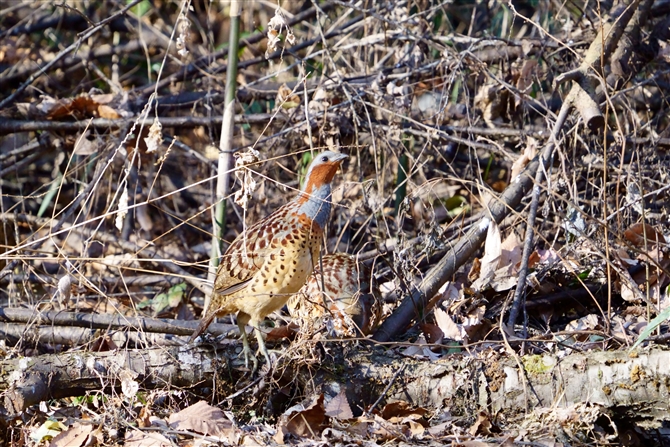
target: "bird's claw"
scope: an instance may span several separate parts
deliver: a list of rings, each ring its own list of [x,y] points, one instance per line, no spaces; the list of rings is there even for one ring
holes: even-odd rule
[[[252,364],[252,373],[253,375],[256,371],[258,367],[258,361],[255,355],[252,354],[250,349],[243,349],[243,351],[245,359],[245,368],[248,369],[249,367],[249,361],[251,358]]]
[[[243,348],[243,352],[245,360],[245,368],[249,369],[249,360],[251,359],[253,365],[251,370],[253,375],[258,369],[258,353],[262,354],[266,361],[268,372],[272,369],[274,362],[266,347],[260,330],[254,327],[254,329],[258,342],[258,350],[256,354],[252,354],[244,328],[240,327],[242,334]]]

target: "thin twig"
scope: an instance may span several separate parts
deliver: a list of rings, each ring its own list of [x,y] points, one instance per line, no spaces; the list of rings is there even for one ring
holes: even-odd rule
[[[396,380],[399,376],[404,370],[407,364],[402,363],[400,367],[393,376],[388,383],[386,387],[375,402],[366,410],[365,415],[369,416],[372,412],[387,394]]]
[[[100,22],[96,25],[80,35],[78,39],[58,54],[50,61],[43,66],[32,75],[9,96],[0,102],[0,109],[2,109],[15,100],[21,93],[39,77],[60,61],[64,57],[71,52],[75,50],[85,41],[103,28],[108,23],[115,18],[124,14],[130,9],[140,3],[143,0],[133,0],[120,10]]]
[[[153,333],[171,334],[184,336],[192,334],[198,325],[198,321],[191,321],[142,317],[131,317],[122,315],[96,314],[77,312],[50,311],[42,312],[35,310],[19,308],[0,308],[0,322],[13,323],[28,323],[32,324],[103,329],[126,330],[132,330]],[[236,325],[218,324],[211,324],[206,332],[216,336],[232,333],[239,336],[239,330]]]

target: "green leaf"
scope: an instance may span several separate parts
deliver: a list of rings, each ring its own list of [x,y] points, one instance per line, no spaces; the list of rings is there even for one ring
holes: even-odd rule
[[[71,405],[73,406],[77,406],[81,405],[86,401],[87,397],[85,396],[76,396],[71,398]]]
[[[462,205],[467,203],[467,199],[463,196],[459,195],[456,195],[443,200],[443,203],[447,210],[451,211],[461,207]]]
[[[433,30],[434,32],[440,29],[441,24],[442,26],[443,16],[443,12],[440,10],[438,10],[435,15],[433,19]]]
[[[267,106],[266,102],[262,103],[259,101],[253,100],[245,109],[245,114],[254,114],[263,113],[267,110]]]
[[[141,17],[147,13],[151,8],[152,6],[150,1],[148,0],[144,0],[132,8],[131,9],[133,13],[139,17]],[[126,0],[126,4],[130,4],[133,0]]]
[[[154,313],[158,314],[167,309],[170,309],[178,306],[182,299],[186,288],[186,283],[180,283],[170,288],[167,293],[163,293],[157,294],[153,299],[143,301],[137,304],[139,310],[150,306]]]
[[[298,107],[300,104],[299,102],[287,101],[286,101],[282,103],[281,107],[284,109],[290,109]]]
[[[299,179],[301,187],[304,186],[303,183],[305,179],[306,174],[310,164],[313,158],[310,152],[309,151],[304,153],[303,154],[299,171]]]
[[[451,89],[450,102],[453,104],[457,104],[459,99],[459,95],[461,87],[462,82],[460,79],[456,79],[456,80],[453,84],[452,91]]]
[[[59,172],[57,177],[51,184],[46,194],[43,199],[37,214],[37,217],[42,217],[44,215],[59,191],[61,183],[63,182],[63,175]]]
[[[591,271],[592,270],[588,269],[582,272],[577,275],[579,279],[584,280],[586,280],[588,277]]]
[[[461,343],[455,341],[451,341],[447,343],[446,342],[447,350],[447,354],[458,354],[464,352],[465,350]]]
[[[660,313],[657,317],[650,321],[643,331],[641,333],[638,339],[630,349],[632,351],[647,339],[651,334],[654,331],[664,322],[670,318],[670,306]]]
[[[444,205],[448,212],[449,217],[453,218],[460,215],[465,212],[467,212],[470,208],[468,201],[465,197],[459,195],[455,195],[442,201]]]

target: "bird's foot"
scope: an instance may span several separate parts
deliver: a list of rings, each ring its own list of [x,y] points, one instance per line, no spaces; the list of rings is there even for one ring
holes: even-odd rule
[[[277,363],[277,359],[280,353],[276,350],[271,350],[273,349],[268,350],[266,349],[264,353],[260,346],[257,352],[257,356],[262,354],[264,358],[269,369],[273,368]]]
[[[251,368],[251,374],[254,374],[258,368],[258,360],[255,355],[251,352],[251,348],[249,346],[249,342],[246,336],[246,332],[243,332],[242,339],[242,354],[244,354],[244,367],[249,370],[249,359],[254,364]]]
[[[278,351],[269,351],[266,347],[261,333],[259,329],[255,328],[255,332],[258,342],[258,350],[256,354],[253,354],[249,346],[248,340],[245,332],[241,327],[242,333],[243,349],[242,353],[244,354],[245,362],[245,368],[249,369],[249,362],[252,361],[252,375],[258,370],[258,358],[259,354],[262,354],[266,361],[266,367],[262,368],[265,370],[265,374],[272,370],[273,366],[276,362]]]
[[[273,367],[276,363],[276,355],[271,355],[272,350],[268,350],[263,339],[261,331],[257,328],[255,328],[255,332],[258,342],[258,352],[263,355],[266,361],[267,370],[266,373],[272,370]]]
[[[244,355],[245,363],[244,361],[245,367],[248,370],[250,359],[253,365],[251,371],[253,375],[258,367],[258,361],[256,357],[252,352],[250,348],[246,339],[243,339],[243,347],[242,354]]]

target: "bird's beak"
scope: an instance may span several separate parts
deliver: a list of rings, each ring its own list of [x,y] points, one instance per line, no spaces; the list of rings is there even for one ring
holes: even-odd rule
[[[335,155],[335,156],[332,160],[333,163],[340,163],[345,159],[349,157],[348,155],[341,153],[339,153]]]

